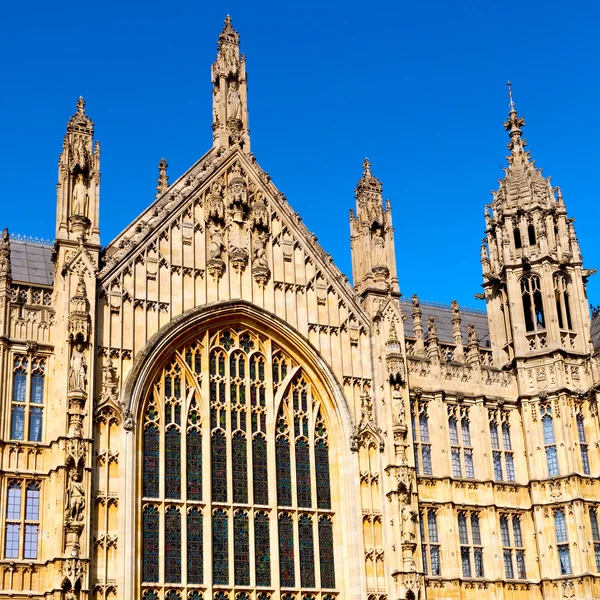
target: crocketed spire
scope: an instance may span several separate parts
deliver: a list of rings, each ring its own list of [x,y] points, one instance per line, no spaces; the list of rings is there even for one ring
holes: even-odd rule
[[[94,129],[94,124],[85,111],[86,101],[80,96],[77,102],[77,108],[75,114],[70,119],[67,125],[67,132],[78,132],[93,135]]]

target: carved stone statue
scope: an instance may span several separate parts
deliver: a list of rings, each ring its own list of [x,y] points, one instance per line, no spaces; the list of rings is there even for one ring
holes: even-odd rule
[[[87,366],[84,353],[83,352],[83,343],[77,342],[74,349],[73,349],[70,363],[69,382],[69,390],[78,390],[85,391],[87,384]]]
[[[268,263],[265,249],[268,238],[268,234],[266,232],[262,232],[257,235],[254,245],[253,252],[254,256],[253,263],[256,266],[261,266],[268,267]]]
[[[397,393],[393,393],[392,398],[392,409],[393,413],[392,416],[393,424],[401,425],[405,424],[405,411],[403,398],[401,394]]]
[[[221,231],[219,227],[215,226],[211,229],[210,237],[209,260],[220,260],[222,252],[224,247],[223,236]]]
[[[220,119],[220,91],[218,85],[215,85],[213,92],[213,122],[218,123]]]
[[[83,485],[79,473],[73,473],[70,484],[67,490],[67,500],[65,510],[65,516],[68,522],[77,523],[83,521],[83,513],[85,506],[85,494]]]
[[[85,184],[83,175],[80,172],[77,176],[73,192],[71,214],[74,215],[88,217],[89,202],[89,198]]]
[[[468,341],[469,345],[478,345],[477,333],[474,324],[470,323],[468,326]]]
[[[417,516],[415,511],[411,509],[408,504],[404,504],[401,509],[402,529],[402,542],[407,543],[414,542],[416,538],[416,520]]]
[[[238,88],[238,84],[234,81],[230,86],[227,99],[228,111],[228,119],[241,120],[242,114],[242,107],[240,94]]]
[[[374,255],[375,261],[374,266],[385,266],[386,263],[383,234],[383,230],[379,227],[375,227],[373,234]]]

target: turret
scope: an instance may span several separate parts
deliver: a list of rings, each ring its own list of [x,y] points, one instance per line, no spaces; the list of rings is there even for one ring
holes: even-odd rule
[[[358,293],[364,295],[370,291],[390,291],[399,295],[399,288],[396,270],[395,251],[390,200],[385,201],[385,209],[382,200],[382,184],[371,172],[371,163],[366,158],[363,164],[363,174],[357,185],[355,192],[356,204],[356,215],[352,209],[350,215],[351,243],[354,287]]]
[[[493,350],[496,359],[505,362],[534,353],[543,354],[559,350],[584,356],[591,350],[589,338],[590,322],[585,286],[586,277],[592,273],[584,269],[572,219],[568,219],[561,190],[552,186],[549,177],[545,178],[530,157],[522,131],[525,121],[517,113],[509,84],[509,116],[504,126],[510,137],[508,163],[498,189],[493,195],[493,202],[486,207],[486,233],[481,250],[481,259]]]

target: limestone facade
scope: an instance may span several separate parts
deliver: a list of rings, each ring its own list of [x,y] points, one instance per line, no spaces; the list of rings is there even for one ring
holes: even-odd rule
[[[227,17],[213,67],[213,147],[172,184],[161,160],[155,201],[111,243],[101,246],[99,220],[100,148],[82,98],[68,124],[59,161],[56,238],[52,247],[4,233],[0,245],[0,392],[2,444],[0,487],[0,598],[61,600],[248,600],[587,599],[600,598],[599,451],[598,394],[600,390],[599,318],[591,322],[585,285],[592,271],[584,269],[576,235],[561,193],[533,165],[522,137],[523,122],[510,99],[508,167],[491,204],[485,207],[485,237],[480,248],[486,311],[469,311],[400,298],[390,201],[383,203],[382,186],[365,160],[350,218],[353,284],[337,269],[250,151],[246,68],[237,33]]]

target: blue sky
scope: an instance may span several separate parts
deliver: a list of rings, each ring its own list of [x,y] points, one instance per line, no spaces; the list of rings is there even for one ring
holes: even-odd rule
[[[404,294],[447,303],[456,297],[462,305],[484,308],[473,296],[481,290],[479,248],[484,226],[483,209],[502,174],[508,138],[502,127],[508,111],[506,80],[512,80],[516,107],[527,123],[524,133],[535,162],[562,187],[569,215],[574,217],[587,268],[600,267],[600,248],[596,242],[598,213],[596,197],[600,131],[597,28],[600,22],[600,4],[591,2],[501,2],[497,1],[363,2],[144,2],[52,3],[38,1],[5,5],[0,30],[0,48],[3,58],[3,92],[0,96],[0,162],[3,182],[0,223],[14,232],[49,238],[54,236],[57,161],[66,124],[82,94],[102,145],[101,240],[106,244],[153,200],[159,159],[166,157],[172,182],[211,146],[210,68],[224,17],[230,13],[247,56],[252,151],[342,270],[351,276],[348,215],[364,156],[368,156],[392,203],[400,284]],[[588,290],[591,303],[600,304],[600,274],[592,278]]]

